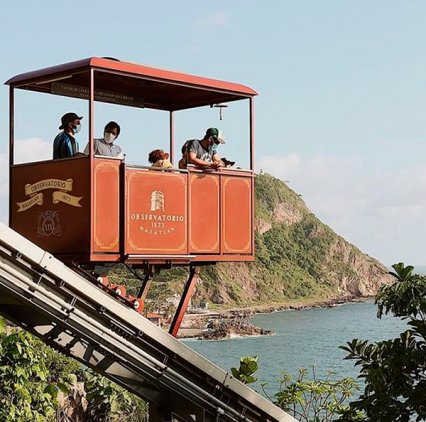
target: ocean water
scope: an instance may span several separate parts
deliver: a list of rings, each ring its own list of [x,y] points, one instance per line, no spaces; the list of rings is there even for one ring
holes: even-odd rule
[[[277,335],[271,336],[249,337],[217,341],[185,340],[186,344],[228,372],[231,367],[239,367],[239,357],[258,355],[260,368],[257,374],[258,381],[252,387],[261,393],[261,383],[267,383],[266,391],[270,394],[278,391],[280,374],[283,370],[297,376],[299,368],[305,367],[309,370],[315,365],[317,376],[324,377],[330,371],[335,372],[338,378],[350,377],[356,378],[359,372],[353,366],[353,361],[344,360],[345,352],[338,347],[355,338],[376,341],[397,337],[407,326],[406,322],[394,317],[386,316],[379,320],[376,316],[377,308],[372,301],[346,304],[338,307],[321,309],[317,308],[297,311],[293,310],[253,316],[252,322],[257,325],[274,331]]]

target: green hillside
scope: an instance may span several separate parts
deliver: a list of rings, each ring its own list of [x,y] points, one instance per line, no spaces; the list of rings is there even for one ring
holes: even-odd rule
[[[335,233],[327,226],[319,221],[306,206],[302,199],[283,182],[266,173],[257,176],[255,181],[256,203],[256,261],[252,263],[219,264],[203,268],[201,272],[202,282],[197,286],[196,300],[205,300],[213,304],[246,306],[250,305],[275,303],[304,298],[324,299],[329,298],[343,298],[373,295],[381,284],[387,280],[386,268],[376,260],[364,254]],[[162,272],[156,276],[152,294],[158,297],[167,297],[175,292],[180,293],[187,273],[183,268]]]

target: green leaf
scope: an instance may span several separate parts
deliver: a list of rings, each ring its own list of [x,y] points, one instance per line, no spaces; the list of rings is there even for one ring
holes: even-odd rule
[[[0,336],[6,333],[6,322],[0,315]]]

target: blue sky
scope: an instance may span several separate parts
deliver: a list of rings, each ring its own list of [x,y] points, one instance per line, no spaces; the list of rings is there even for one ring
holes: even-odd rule
[[[426,237],[426,76],[426,1],[343,1],[243,1],[122,1],[114,4],[103,1],[48,2],[8,2],[2,6],[0,82],[27,71],[92,56],[111,56],[128,61],[242,83],[257,90],[256,107],[256,166],[290,183],[319,218],[360,249],[388,265],[400,261],[416,265],[426,264],[423,244]],[[27,93],[17,95],[17,154],[19,160],[50,157],[52,140],[58,131],[60,115],[71,110],[87,115],[87,104],[81,101]],[[96,109],[98,136],[107,120],[115,119],[122,124],[121,144],[131,162],[146,163],[147,153],[155,146],[167,147],[167,114],[100,105]],[[247,157],[239,152],[245,146],[247,103],[235,103],[225,110],[223,122],[218,120],[218,110],[205,109],[190,115],[177,113],[176,124],[178,145],[188,138],[200,137],[208,126],[219,126],[229,142],[222,148],[222,154],[244,162]],[[0,86],[0,221],[7,222],[7,192],[8,88]],[[79,139],[82,149],[87,139],[84,130]]]

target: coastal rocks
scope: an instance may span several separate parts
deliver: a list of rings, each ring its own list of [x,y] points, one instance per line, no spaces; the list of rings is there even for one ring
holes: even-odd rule
[[[226,300],[223,296],[221,292],[215,291],[217,292],[214,292],[211,298],[212,303],[217,304],[224,304]]]
[[[267,222],[264,220],[257,218],[256,217],[255,224],[255,230],[261,234],[263,234],[272,228],[272,224]]]
[[[64,420],[67,420],[77,422],[83,422],[87,420],[87,413],[88,403],[86,397],[86,393],[84,383],[81,382],[73,384],[66,394],[60,391],[58,392],[58,396],[57,398],[59,407]]]
[[[253,315],[287,311],[300,311],[315,308],[332,308],[339,307],[347,303],[362,302],[365,300],[354,297],[347,297],[345,298],[336,298],[320,301],[307,301],[299,303],[295,302],[286,304],[255,306],[248,308],[240,308],[200,315],[187,314],[184,319],[180,330],[178,334],[178,338],[194,338],[206,340],[224,340],[239,337],[252,336],[275,335],[273,331],[256,326],[249,320]]]
[[[200,275],[204,282],[196,290],[197,299],[220,305],[247,306],[259,304],[282,303],[291,300],[323,300],[333,298],[345,300],[355,297],[367,297],[374,296],[382,285],[392,281],[385,266],[375,259],[367,255],[338,235],[329,227],[316,218],[309,210],[298,194],[290,189],[285,183],[266,174],[261,174],[255,178],[256,190],[256,223],[255,244],[256,260],[252,263],[218,263],[214,266],[202,269]]]
[[[205,340],[218,340],[229,339],[237,337],[250,336],[273,335],[273,331],[261,328],[251,323],[248,317],[254,313],[253,311],[231,311],[225,314],[213,314],[194,317],[185,317],[179,337],[184,338],[193,337]]]
[[[344,265],[350,269],[349,274],[341,276],[339,283],[339,292],[342,296],[349,295],[347,296],[363,297],[372,296],[376,294],[381,285],[391,283],[393,279],[388,273],[387,268],[377,260],[367,255],[361,253],[357,248],[350,244],[341,237],[337,237],[329,249],[329,260],[333,259],[337,259]]]
[[[241,336],[249,336],[270,335],[274,334],[272,331],[261,328],[254,325],[247,318],[232,318],[211,320],[207,325],[207,329],[202,332],[201,338],[207,340],[213,340],[228,339]]]
[[[297,207],[297,208],[287,203],[278,203],[273,210],[273,216],[275,221],[278,222],[283,223],[287,225],[292,225],[298,223],[302,220],[304,215],[307,211],[307,208]],[[299,203],[302,203],[301,199]]]

